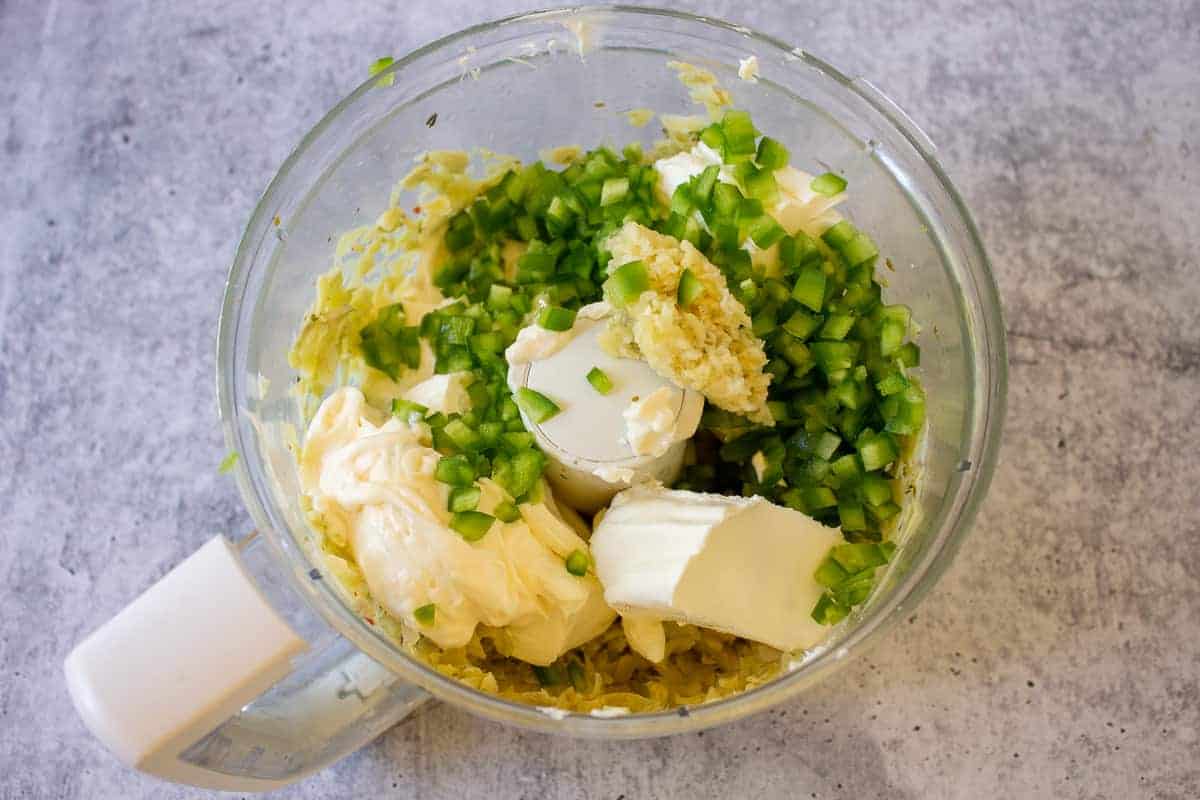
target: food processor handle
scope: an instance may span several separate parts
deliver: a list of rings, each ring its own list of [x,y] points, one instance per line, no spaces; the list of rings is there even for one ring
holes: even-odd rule
[[[125,764],[163,779],[204,788],[245,792],[272,790],[293,782],[366,744],[428,699],[426,692],[397,678],[327,626],[282,576],[263,539],[252,535],[238,546],[217,535],[72,650],[64,665],[69,693],[86,726]]]

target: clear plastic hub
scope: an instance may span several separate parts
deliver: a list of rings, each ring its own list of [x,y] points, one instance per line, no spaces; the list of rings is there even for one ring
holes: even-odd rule
[[[574,338],[559,351],[543,359],[513,367],[509,376],[513,387],[527,386],[553,400],[563,411],[543,423],[534,423],[527,418],[525,423],[551,461],[547,476],[561,500],[583,511],[593,511],[606,504],[616,492],[638,479],[653,479],[668,483],[679,477],[687,441],[675,442],[662,456],[636,455],[626,438],[625,409],[664,386],[678,390],[680,399],[675,412],[675,422],[684,416],[697,417],[703,399],[697,393],[681,389],[639,359],[615,357],[601,348],[599,338],[605,327],[605,320],[579,318],[576,322]],[[603,395],[588,382],[586,375],[594,366],[608,375],[614,388]]]

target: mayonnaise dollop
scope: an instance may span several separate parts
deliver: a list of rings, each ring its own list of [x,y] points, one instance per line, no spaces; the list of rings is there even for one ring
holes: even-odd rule
[[[448,486],[433,478],[440,455],[428,446],[430,433],[424,423],[388,418],[368,405],[359,389],[344,386],[325,400],[311,423],[300,463],[301,485],[329,529],[347,542],[372,594],[388,611],[445,649],[467,645],[479,625],[494,627],[497,650],[521,660],[542,666],[606,630],[616,616],[603,600],[601,584],[591,573],[580,578],[565,571],[564,558],[575,549],[587,551],[588,545],[553,506],[547,491],[546,502],[521,504],[522,519],[508,524],[497,519],[486,535],[469,543],[449,527]],[[481,479],[478,510],[489,513],[508,496],[490,479]],[[412,612],[431,602],[437,607],[432,625],[417,623]]]

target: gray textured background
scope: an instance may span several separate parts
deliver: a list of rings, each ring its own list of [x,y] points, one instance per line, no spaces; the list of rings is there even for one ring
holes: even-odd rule
[[[1200,528],[1194,516],[1200,501],[1200,280],[1200,4],[946,2],[916,5],[821,0],[754,8],[744,2],[703,2],[703,10],[776,33],[875,81],[927,128],[983,229],[1006,304],[1012,353],[1010,407],[1003,459],[973,539],[913,620],[825,685],[780,710],[707,733],[639,743],[593,743],[517,733],[439,705],[429,707],[360,753],[282,795],[289,797],[914,797],[1200,797]],[[301,3],[76,3],[0,0],[0,514],[0,798],[192,797],[199,793],[154,782],[119,767],[78,723],[64,691],[59,666],[70,646],[215,532],[241,532],[249,525],[232,483],[214,473],[222,452],[212,387],[215,322],[223,280],[242,226],[274,169],[321,114],[362,78],[367,62],[525,5],[511,2]]]

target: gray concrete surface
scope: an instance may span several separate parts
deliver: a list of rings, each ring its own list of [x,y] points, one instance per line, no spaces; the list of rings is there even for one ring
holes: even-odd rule
[[[721,729],[663,740],[604,744],[517,733],[442,706],[431,706],[364,750],[280,796],[295,798],[945,797],[1194,798],[1200,795],[1200,425],[1200,71],[1200,4],[1097,1],[883,3],[818,1],[769,4],[704,2],[703,10],[776,33],[874,80],[924,124],[983,228],[1006,304],[1012,356],[1010,406],[1002,463],[973,537],[948,575],[907,624],[835,678],[788,706]],[[215,320],[225,271],[253,202],[292,145],[382,54],[402,52],[462,26],[525,6],[514,2],[247,3],[0,2],[0,388],[0,798],[195,797],[202,793],[160,784],[122,768],[81,728],[66,698],[59,666],[69,647],[215,532],[242,532],[249,523],[232,483],[214,472],[222,453],[212,387]]]

